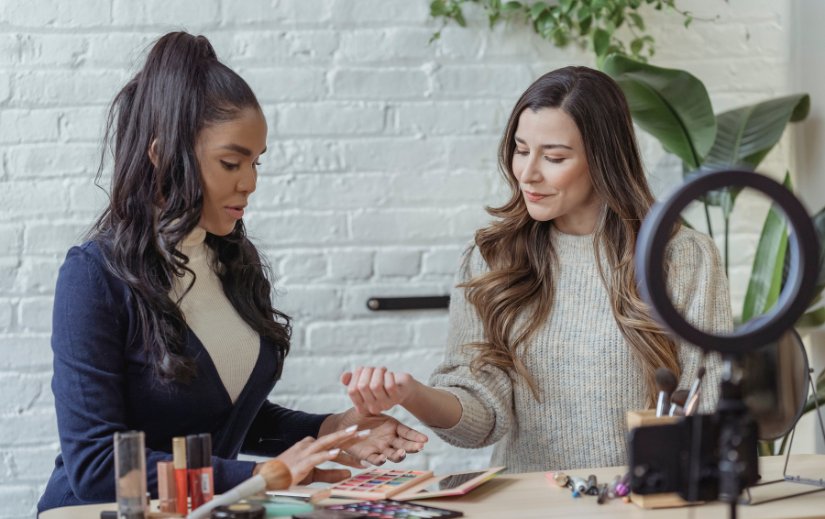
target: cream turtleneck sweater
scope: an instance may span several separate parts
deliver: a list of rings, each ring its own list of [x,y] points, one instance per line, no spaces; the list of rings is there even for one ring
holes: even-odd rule
[[[521,358],[542,396],[537,402],[525,381],[510,377],[500,368],[487,366],[474,375],[469,371],[474,352],[464,345],[484,340],[483,324],[473,305],[464,298],[464,288],[454,288],[450,306],[450,324],[446,357],[430,378],[430,385],[454,393],[464,409],[460,421],[452,429],[434,429],[435,433],[450,444],[466,448],[478,448],[495,444],[491,464],[507,466],[510,473],[617,466],[626,464],[626,411],[646,408],[648,389],[638,364],[620,332],[611,309],[608,292],[600,277],[594,253],[593,236],[568,236],[551,227],[551,240],[558,257],[555,298],[546,323],[537,331]],[[674,305],[685,310],[685,318],[696,327],[719,335],[733,330],[728,285],[717,247],[709,236],[683,227],[669,243],[666,256],[670,264],[668,286]],[[721,371],[718,355],[710,355],[706,361],[707,373],[703,382],[702,411],[707,412],[715,408]],[[687,389],[698,371],[699,349],[680,342],[678,359],[682,372],[678,388]],[[469,275],[460,269],[456,282],[462,282],[489,269],[475,246],[462,259],[469,262]]]
[[[204,346],[211,358],[233,404],[244,388],[256,364],[260,349],[260,336],[241,318],[225,295],[220,280],[211,267],[212,250],[205,245],[206,231],[197,226],[194,231],[178,245],[178,250],[189,258],[188,266],[196,276],[194,285],[184,297],[180,298],[192,280],[192,274],[187,272],[182,278],[177,278],[169,297],[178,302],[188,325]]]

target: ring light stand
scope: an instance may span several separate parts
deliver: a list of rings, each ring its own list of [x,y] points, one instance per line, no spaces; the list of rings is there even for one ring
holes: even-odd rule
[[[721,352],[725,363],[717,411],[712,415],[695,415],[686,417],[676,424],[639,428],[629,433],[629,460],[632,491],[641,494],[677,492],[688,502],[719,500],[731,504],[731,518],[736,516],[736,505],[741,493],[758,482],[759,477],[757,452],[758,426],[743,400],[743,359],[751,352],[780,341],[803,314],[811,300],[817,275],[819,254],[817,236],[807,211],[790,191],[772,179],[752,172],[740,171],[720,171],[704,174],[682,185],[665,200],[654,205],[641,226],[636,245],[635,263],[639,294],[648,303],[653,317],[674,336],[705,350]],[[791,263],[784,289],[770,312],[740,327],[732,335],[718,336],[692,327],[675,308],[667,292],[664,268],[666,247],[682,211],[689,203],[710,191],[729,186],[747,187],[757,190],[773,200],[784,212],[792,228],[788,238]],[[783,479],[825,486],[822,482],[805,481],[785,475]]]

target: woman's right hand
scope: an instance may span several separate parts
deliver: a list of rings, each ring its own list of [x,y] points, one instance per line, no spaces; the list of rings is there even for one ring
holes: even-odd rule
[[[347,386],[348,393],[357,411],[362,414],[377,414],[390,409],[396,405],[402,405],[413,392],[418,383],[412,376],[406,373],[396,373],[390,372],[384,367],[379,368],[367,367],[359,367],[352,372],[346,372],[341,377],[341,382]]]
[[[308,437],[298,442],[275,458],[266,462],[256,464],[252,475],[262,475],[267,482],[267,490],[280,490],[293,485],[308,484],[316,481],[334,483],[348,478],[352,475],[348,469],[319,469],[315,466],[328,461],[334,461],[355,467],[364,468],[364,464],[342,451],[342,450],[365,440],[369,434],[369,430],[356,431],[356,426],[323,436],[317,439]],[[291,480],[287,477],[285,482],[283,471],[285,465],[291,473]]]

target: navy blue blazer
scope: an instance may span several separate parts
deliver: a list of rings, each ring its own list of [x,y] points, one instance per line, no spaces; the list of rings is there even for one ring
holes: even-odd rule
[[[275,457],[306,436],[316,437],[326,415],[315,415],[283,408],[268,401],[267,397],[275,385],[275,375],[281,359],[274,344],[262,338],[259,356],[250,378],[233,406],[208,352],[196,335],[189,328],[185,355],[194,359],[197,376],[189,383],[162,384],[153,376],[144,353],[137,317],[129,288],[106,267],[98,243],[90,241],[69,251],[58,276],[53,313],[52,347],[54,354],[54,373],[52,381],[61,448],[53,473],[38,506],[38,512],[61,506],[115,501],[113,435],[117,431],[138,430],[145,431],[148,483],[152,497],[157,498],[157,461],[172,459],[172,437],[208,432],[213,436],[214,493],[223,493],[251,476],[254,462],[236,460],[239,453]]]

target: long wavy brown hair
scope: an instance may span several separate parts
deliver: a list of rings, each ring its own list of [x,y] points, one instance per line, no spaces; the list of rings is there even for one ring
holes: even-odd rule
[[[511,197],[503,206],[486,209],[496,220],[489,226],[476,232],[475,243],[490,270],[463,283],[467,300],[474,305],[483,322],[486,342],[472,344],[477,350],[472,366],[474,372],[486,365],[496,366],[523,378],[529,385],[536,399],[540,400],[539,391],[521,359],[531,339],[547,319],[552,307],[555,289],[553,274],[557,259],[550,240],[551,221],[537,221],[530,217],[512,164],[518,120],[524,110],[560,109],[572,118],[582,135],[593,188],[603,205],[594,235],[595,258],[603,281],[608,290],[612,310],[618,326],[646,378],[650,403],[654,403],[656,394],[654,375],[656,368],[665,367],[680,375],[676,345],[651,318],[637,291],[634,273],[634,249],[641,222],[654,201],[645,177],[626,99],[616,83],[604,73],[585,67],[566,67],[546,74],[531,85],[516,103],[501,139],[498,155],[499,168],[511,190]],[[469,254],[463,267],[469,268]],[[602,264],[602,252],[608,265]]]

